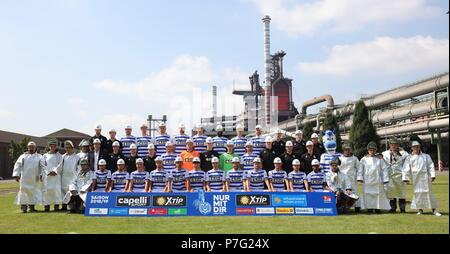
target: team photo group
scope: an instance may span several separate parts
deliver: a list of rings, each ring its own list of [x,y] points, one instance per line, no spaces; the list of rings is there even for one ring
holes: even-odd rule
[[[44,205],[44,212],[50,212],[52,205],[54,211],[67,211],[71,213],[84,213],[87,192],[195,192],[201,190],[209,192],[237,192],[260,191],[283,192],[331,192],[335,194],[337,210],[339,214],[354,212],[380,213],[384,211],[405,213],[407,202],[406,184],[412,184],[411,208],[419,215],[429,208],[435,216],[442,216],[436,209],[438,205],[432,190],[432,183],[435,179],[435,168],[431,157],[421,151],[421,143],[412,141],[410,152],[401,148],[397,138],[390,137],[388,150],[380,152],[375,142],[368,143],[366,156],[358,158],[352,154],[352,144],[342,145],[342,153],[337,151],[337,144],[333,132],[328,130],[319,135],[315,133],[305,138],[301,130],[297,130],[292,141],[278,129],[273,136],[265,135],[262,127],[257,124],[254,136],[245,137],[243,126],[236,126],[236,136],[231,139],[224,137],[224,126],[218,125],[214,130],[218,133],[213,137],[208,137],[200,124],[196,125],[194,136],[187,135],[185,124],[179,124],[178,135],[169,135],[166,131],[166,124],[160,122],[158,134],[153,137],[149,135],[148,124],[141,124],[139,136],[134,136],[132,126],[125,126],[124,137],[118,139],[116,129],[109,130],[109,139],[102,135],[101,124],[95,125],[95,135],[79,144],[80,151],[76,151],[73,142],[69,140],[64,141],[65,154],[59,153],[57,140],[49,140],[46,154],[39,154],[35,143],[30,141],[26,152],[20,156],[14,166],[13,176],[21,185],[15,202],[24,213],[37,211],[35,206]]]

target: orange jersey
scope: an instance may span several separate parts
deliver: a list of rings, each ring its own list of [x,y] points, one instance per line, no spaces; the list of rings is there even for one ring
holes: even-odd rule
[[[193,168],[193,159],[196,157],[200,158],[200,153],[196,151],[188,152],[190,151],[183,151],[181,154],[182,162],[183,160],[182,167],[182,168],[186,169],[187,172],[191,171]]]

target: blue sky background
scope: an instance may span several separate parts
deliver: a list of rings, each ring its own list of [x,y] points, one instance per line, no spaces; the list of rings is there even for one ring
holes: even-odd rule
[[[277,0],[270,1],[256,0],[190,0],[152,1],[60,0],[24,1],[1,0],[0,8],[0,129],[41,136],[64,127],[90,133],[97,122],[103,124],[105,130],[115,127],[121,135],[124,124],[131,123],[136,127],[145,120],[147,114],[160,115],[169,113],[169,129],[173,131],[181,120],[191,127],[200,116],[209,116],[210,104],[210,85],[219,85],[219,113],[237,113],[242,109],[241,97],[231,95],[233,79],[238,87],[248,86],[248,76],[257,69],[263,78],[263,28],[261,18],[265,13],[272,16],[272,52],[282,49],[288,53],[285,59],[285,75],[294,79],[294,101],[298,108],[304,100],[327,93],[333,95],[337,104],[354,99],[363,94],[375,93],[449,70],[448,32],[449,28],[448,1],[432,0],[417,0],[379,1],[375,6],[371,1],[331,0],[309,1]]]

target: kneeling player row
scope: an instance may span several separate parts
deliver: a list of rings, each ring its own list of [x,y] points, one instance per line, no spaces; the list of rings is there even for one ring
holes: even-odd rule
[[[157,157],[155,160],[157,168],[151,172],[145,171],[143,159],[136,159],[136,166],[137,170],[131,173],[126,172],[124,160],[120,159],[117,163],[118,171],[112,173],[106,169],[106,161],[102,160],[99,161],[99,169],[94,173],[92,189],[97,192],[147,192],[151,191],[160,192],[170,192],[195,191],[202,189],[209,191],[259,191],[263,190],[274,191],[319,191],[328,190],[324,173],[320,171],[320,161],[314,160],[312,164],[314,171],[307,175],[300,171],[300,160],[293,160],[293,171],[288,174],[282,168],[282,163],[280,158],[275,158],[274,162],[275,168],[267,173],[261,166],[261,162],[260,158],[255,158],[253,162],[253,170],[242,170],[240,167],[240,161],[238,157],[232,158],[233,169],[225,172],[219,168],[219,159],[215,157],[212,160],[212,169],[207,172],[202,171],[200,167],[200,159],[196,157],[193,161],[194,168],[189,172],[182,168],[182,158],[176,157],[176,168],[169,172],[164,169],[162,157]]]

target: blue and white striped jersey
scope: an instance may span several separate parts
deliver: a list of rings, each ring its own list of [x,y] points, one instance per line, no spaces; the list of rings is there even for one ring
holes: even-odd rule
[[[320,166],[323,172],[326,173],[330,171],[330,163],[334,158],[339,159],[342,155],[343,154],[339,153],[332,154],[325,153],[321,155],[320,162]]]
[[[234,137],[232,139],[234,146],[234,154],[238,155],[240,158],[245,152],[245,147],[247,140],[247,138],[245,137]]]
[[[253,152],[259,156],[261,152],[265,149],[265,137],[261,135],[262,136],[256,136],[251,138],[251,140],[253,144]]]
[[[292,171],[288,174],[288,178],[291,182],[292,180],[292,186],[294,191],[305,191],[304,179],[305,181],[306,179],[306,175],[305,173],[301,171],[295,172],[296,171]]]
[[[259,169],[260,170],[251,169],[247,174],[247,179],[249,182],[249,186],[251,191],[255,191],[264,190],[265,184],[265,182],[264,182],[267,178],[267,173],[265,170]]]
[[[132,144],[136,144],[136,138],[133,136],[128,136],[130,137],[125,137],[121,138],[122,146],[122,153],[124,157],[129,158],[130,156],[130,145]]]
[[[135,171],[133,171],[130,175],[130,180],[133,184],[132,191],[135,192],[145,192],[145,182],[149,180],[150,179],[150,175],[148,171],[144,171],[140,172],[137,170]]]
[[[243,185],[243,181],[246,179],[247,175],[243,170],[237,170],[233,169],[229,171],[228,171],[226,175],[226,178],[229,183],[229,191],[240,191],[244,190]]]
[[[96,181],[96,187],[95,192],[105,192],[106,190],[107,181],[111,179],[111,171],[109,170],[102,171],[98,170],[94,173],[93,177]]]
[[[200,154],[206,150],[206,142],[207,136],[203,135],[199,136],[200,135],[196,135],[191,139],[193,139],[193,143],[194,145],[195,151],[199,152]]]
[[[244,171],[248,171],[253,169],[253,160],[258,157],[260,157],[256,154],[254,153],[250,154],[246,153],[241,157],[241,161],[240,162],[243,167]]]
[[[172,182],[172,191],[175,192],[181,192],[186,191],[186,182],[187,174],[186,170],[182,168],[183,169],[178,170],[174,170],[169,174],[169,178]]]
[[[166,134],[162,134],[164,135],[159,135],[154,138],[154,143],[156,150],[156,155],[159,156],[164,155],[162,154],[166,153],[166,148],[165,146],[166,142],[171,141],[171,139],[170,135]]]
[[[160,170],[156,169],[150,172],[150,180],[152,184],[151,186],[152,191],[164,191],[167,182],[169,178],[169,173],[164,170]]]
[[[185,135],[178,135],[174,136],[173,141],[175,144],[175,152],[178,156],[179,155],[184,151],[186,150],[186,140],[190,138],[189,136],[184,134]]]
[[[213,150],[219,153],[219,155],[221,155],[227,151],[226,144],[228,140],[226,137],[219,137],[217,136],[212,139],[213,143]]]
[[[136,140],[136,144],[138,148],[138,156],[142,158],[145,158],[148,154],[148,145],[153,142],[152,137],[150,136],[146,136],[144,137],[137,137]]]
[[[188,177],[191,189],[197,190],[202,189],[203,189],[205,180],[206,180],[206,174],[204,171],[198,170],[190,170],[192,171],[188,172]]]
[[[323,185],[326,180],[325,178],[325,174],[322,172],[315,173],[314,170],[307,175],[307,180],[310,187],[312,189],[315,191],[322,191],[324,190]]]
[[[113,173],[111,177],[111,182],[112,180],[113,186],[112,191],[115,192],[125,192],[126,182],[129,178],[129,173],[126,171],[121,172],[117,171]]]
[[[285,180],[287,179],[287,175],[286,171],[282,170],[277,171],[276,169],[269,171],[268,178],[272,185],[275,191],[284,191],[285,189]]]
[[[212,169],[208,171],[206,177],[206,181],[208,182],[209,186],[212,191],[221,191],[223,188],[225,180],[226,180],[224,171]]]
[[[166,171],[169,173],[176,168],[175,164],[175,160],[177,157],[178,156],[174,153],[168,154],[170,153],[166,153],[161,156],[163,161],[164,169]]]

